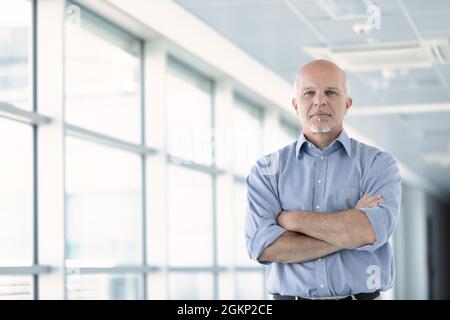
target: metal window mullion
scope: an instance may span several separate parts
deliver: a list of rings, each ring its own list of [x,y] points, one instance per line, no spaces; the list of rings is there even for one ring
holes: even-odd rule
[[[164,260],[160,268],[155,270],[161,274],[163,278],[166,291],[166,298],[170,298],[169,278],[168,269],[169,262],[168,251],[169,244],[168,233],[169,228],[168,224],[169,218],[167,196],[168,190],[167,182],[168,174],[167,147],[167,135],[165,99],[165,78],[167,71],[167,50],[165,40],[161,39],[153,39],[145,42],[144,50],[145,54],[145,100],[146,112],[145,114],[146,144],[150,144],[158,148],[159,153],[152,159],[148,158],[148,165],[153,163],[162,171],[158,171],[162,178],[159,190],[160,198],[154,198],[155,193],[147,194],[147,221],[152,222],[149,210],[156,215],[161,215],[161,227],[164,231],[161,245],[164,247]],[[147,166],[147,175],[154,172],[155,167],[151,168]],[[147,281],[149,292],[152,292],[152,283]],[[154,208],[161,208],[159,212],[154,212]],[[148,225],[149,230],[151,230],[153,225]],[[151,180],[146,182],[149,186]]]
[[[33,251],[32,256],[34,265],[39,265],[38,235],[38,158],[38,125],[33,125],[33,144],[32,142],[33,149],[33,210],[32,225]],[[36,114],[38,109],[37,100],[37,58],[37,0],[32,0],[31,4],[32,8],[32,109]],[[39,279],[38,274],[33,274],[33,293],[32,295],[34,300],[39,300]]]
[[[141,174],[142,184],[142,188],[141,192],[142,196],[142,235],[141,239],[142,243],[142,263],[146,268],[147,264],[147,205],[146,199],[147,193],[146,182],[146,154],[141,155],[142,169]],[[141,39],[140,44],[140,86],[141,90],[140,94],[141,112],[141,143],[144,148],[146,145],[145,101],[145,60],[144,43]],[[142,275],[143,284],[142,286],[143,292],[142,296],[143,300],[147,300],[147,272],[143,270]]]
[[[68,266],[66,269],[68,274],[95,274],[128,273],[140,273],[161,272],[165,268],[161,266],[152,266],[130,265],[124,265],[122,266],[107,267],[77,266]],[[212,266],[194,266],[190,267],[184,266],[175,266],[167,268],[169,272],[191,273],[214,272],[215,269],[219,272],[229,272],[232,268],[224,266],[219,266],[215,268]],[[265,270],[260,267],[246,266],[238,266],[233,268],[238,272],[261,272]],[[40,273],[48,272],[49,267],[43,266],[37,266]],[[37,267],[22,267],[27,269],[23,269],[26,270]],[[10,267],[9,269],[19,268],[21,267]],[[4,268],[0,268],[0,273]]]
[[[29,111],[21,109],[7,102],[0,101],[0,116],[6,118],[28,124],[35,125],[43,125],[51,123],[52,119],[49,117],[39,114],[34,111]],[[36,104],[37,94],[35,93],[33,88],[32,98],[33,102],[32,103],[34,107]]]
[[[30,266],[18,266],[4,267],[0,267],[0,275],[33,275],[46,274],[51,272],[51,266],[41,265],[34,265]]]
[[[212,177],[212,231],[213,237],[212,235],[213,244],[212,242],[213,256],[213,297],[216,301],[219,296],[219,282],[218,259],[218,245],[217,222],[217,174],[213,172]],[[215,87],[213,90],[213,85],[211,81],[211,89],[210,93],[211,109],[211,146],[212,144],[211,153],[213,163],[212,167],[216,170],[216,158],[215,145],[216,141],[214,133],[215,131]]]
[[[168,153],[167,152],[166,157],[168,163],[175,166],[179,166],[198,171],[208,174],[224,174],[225,170],[220,169],[215,166],[216,165],[208,165],[202,164],[187,160],[176,157]]]
[[[33,242],[32,249],[33,265],[39,265],[38,228],[39,219],[38,210],[38,200],[39,202],[38,191],[38,127],[33,125],[33,137],[32,135],[33,143],[33,179],[33,199],[32,236]],[[39,279],[37,274],[33,278],[33,299],[38,300],[39,298],[39,289],[38,291]]]
[[[246,177],[235,173],[233,175],[233,182],[237,183],[246,184]]]
[[[75,137],[90,141],[96,142],[107,146],[142,155],[152,155],[158,152],[157,150],[149,147],[144,146],[140,144],[136,144],[132,143],[122,140],[100,133],[88,129],[82,128],[65,122],[64,126],[66,135]]]
[[[41,113],[49,116],[53,120],[47,125],[39,127],[39,132],[37,136],[39,149],[37,153],[38,158],[37,167],[37,176],[46,178],[37,180],[39,198],[38,205],[38,218],[39,222],[36,226],[37,230],[39,258],[40,263],[51,266],[51,273],[40,275],[38,290],[40,299],[65,299],[64,280],[64,200],[64,168],[63,164],[64,158],[64,146],[62,121],[64,114],[64,29],[65,7],[64,0],[41,0],[36,2],[36,17],[35,21],[36,39],[38,39],[35,44],[36,54],[35,70],[45,70],[45,72],[36,72],[35,77],[36,99],[35,106]]]
[[[155,272],[161,269],[158,267],[154,267],[138,265],[125,265],[127,266],[104,267],[91,267],[85,266],[75,267],[77,266],[66,267],[67,275],[86,274],[122,274],[127,273],[142,274],[150,272]]]

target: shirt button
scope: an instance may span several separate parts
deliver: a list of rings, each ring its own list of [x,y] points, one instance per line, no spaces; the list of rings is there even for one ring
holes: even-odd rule
[[[322,182],[319,178],[318,183],[320,184]]]
[[[320,262],[323,260],[320,258],[317,260]]]
[[[322,156],[320,156],[320,159],[323,160],[325,158]]]
[[[320,284],[320,288],[324,289],[322,288],[324,288],[324,284]]]
[[[308,143],[308,147],[311,147],[311,145],[312,144]]]
[[[320,209],[320,206],[318,205],[316,205],[316,209]]]

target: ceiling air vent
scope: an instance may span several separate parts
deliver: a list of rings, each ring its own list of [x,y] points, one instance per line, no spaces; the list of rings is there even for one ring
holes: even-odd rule
[[[306,53],[317,59],[325,59],[333,61],[344,69],[352,71],[370,71],[384,69],[400,69],[423,68],[429,68],[435,64],[446,64],[450,62],[450,51],[449,44],[447,39],[430,39],[432,40],[417,41],[378,43],[373,43],[353,45],[334,45],[326,47],[305,47],[303,48]]]

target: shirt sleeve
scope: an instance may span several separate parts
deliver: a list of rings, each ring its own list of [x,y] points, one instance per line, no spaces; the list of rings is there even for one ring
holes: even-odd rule
[[[281,212],[281,205],[273,184],[275,184],[275,174],[265,174],[264,170],[263,161],[258,161],[256,165],[252,168],[250,173],[247,178],[247,209],[245,231],[247,250],[251,259],[263,264],[268,264],[272,262],[262,262],[258,260],[263,251],[287,230],[276,224],[276,216]]]
[[[355,249],[373,252],[387,243],[393,232],[397,223],[400,212],[401,196],[401,178],[399,170],[395,160],[389,153],[380,151],[375,156],[363,182],[363,192],[372,195],[381,195],[383,200],[380,205],[370,208],[361,208],[360,210],[364,212],[369,220],[376,234],[376,241],[372,244],[366,245]]]

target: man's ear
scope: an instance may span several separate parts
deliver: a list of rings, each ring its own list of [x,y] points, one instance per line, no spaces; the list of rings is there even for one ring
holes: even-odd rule
[[[352,105],[352,101],[353,102],[351,97],[348,97],[346,101],[345,112],[346,115],[348,111],[351,107]]]
[[[298,105],[297,100],[296,98],[292,98],[292,105],[295,110],[297,115],[298,115]]]

